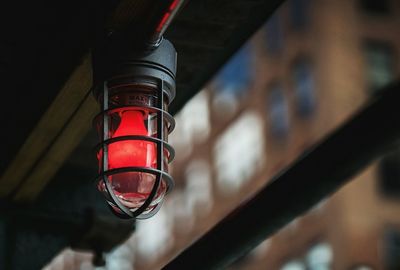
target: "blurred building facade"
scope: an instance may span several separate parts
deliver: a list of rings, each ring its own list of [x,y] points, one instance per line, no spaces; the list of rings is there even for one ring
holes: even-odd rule
[[[270,19],[239,51],[218,74],[210,84],[190,101],[176,117],[177,127],[170,139],[177,152],[172,171],[176,184],[175,190],[168,196],[160,212],[152,219],[138,222],[137,230],[124,246],[109,256],[107,269],[158,269],[208,230],[232,210],[266,184],[279,172],[310,149],[377,94],[377,90],[399,76],[400,69],[400,2],[395,0],[378,1],[364,0],[288,0]],[[230,269],[335,270],[400,269],[400,155],[395,151],[369,167],[331,197],[266,240],[252,252],[230,267]],[[91,269],[87,262],[79,269]],[[83,259],[74,265],[83,264]],[[120,266],[113,268],[112,263]]]
[[[176,189],[167,200],[165,209],[174,224],[170,238],[173,243],[160,259],[145,263],[137,257],[137,269],[156,269],[200,235],[271,179],[276,174],[336,128],[376,94],[376,90],[393,80],[399,74],[400,32],[400,1],[340,1],[292,0],[284,4],[259,32],[231,59],[210,84],[189,103],[177,117],[178,126],[171,140],[177,150],[177,159],[174,164],[173,173],[177,183]],[[231,267],[233,269],[400,269],[399,237],[400,233],[400,201],[383,189],[393,190],[400,179],[393,172],[385,175],[384,160],[371,166],[338,192],[304,216],[296,220],[259,246],[250,254]],[[385,178],[392,178],[392,184],[385,184]]]

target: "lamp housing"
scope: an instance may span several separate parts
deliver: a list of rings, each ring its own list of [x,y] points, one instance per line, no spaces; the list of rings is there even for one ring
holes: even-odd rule
[[[174,129],[175,123],[173,117],[167,112],[169,105],[175,97],[176,52],[172,44],[167,39],[161,39],[157,45],[147,50],[133,48],[110,46],[94,57],[94,77],[95,83],[94,94],[101,107],[101,112],[94,118],[94,125],[99,135],[100,143],[96,146],[96,151],[99,165],[99,173],[97,177],[99,191],[103,193],[112,211],[121,218],[133,218],[142,219],[152,217],[160,208],[165,194],[173,188],[173,180],[168,171],[168,164],[174,159],[174,150],[168,143],[168,134]]]

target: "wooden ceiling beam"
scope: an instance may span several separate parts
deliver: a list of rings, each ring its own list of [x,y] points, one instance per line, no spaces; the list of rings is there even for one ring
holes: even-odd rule
[[[63,87],[54,101],[42,117],[0,179],[0,198],[11,197],[22,185],[28,184],[23,193],[18,193],[18,197],[21,201],[26,197],[32,198],[37,195],[38,187],[43,186],[62,164],[66,155],[72,149],[67,149],[67,145],[72,146],[80,142],[79,138],[67,138],[64,147],[59,148],[59,152],[54,152],[55,145],[60,144],[60,139],[65,139],[65,135],[61,133],[67,131],[71,128],[70,120],[77,122],[75,113],[81,109],[83,105],[94,109],[94,105],[87,101],[88,92],[92,84],[92,73],[90,56],[86,55],[81,64],[77,67]],[[88,122],[84,124],[79,123],[74,132],[84,134],[86,133],[89,127]],[[38,173],[37,171],[43,164],[48,157],[52,162],[47,166],[46,173]],[[26,184],[25,179],[30,179]],[[93,104],[95,100],[91,97]]]

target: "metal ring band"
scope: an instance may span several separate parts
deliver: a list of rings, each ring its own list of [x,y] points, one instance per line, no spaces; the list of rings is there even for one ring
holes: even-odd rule
[[[134,135],[131,135],[127,136],[121,136],[105,140],[102,142],[96,145],[94,148],[96,152],[100,150],[101,149],[103,149],[104,145],[109,145],[116,142],[121,141],[126,141],[133,140],[137,141],[137,140],[153,142],[154,143],[158,143],[161,141],[157,138],[152,137],[148,136]],[[172,162],[175,156],[175,151],[173,147],[169,144],[167,142],[163,141],[163,145],[167,150],[169,154],[168,163]]]
[[[139,172],[148,173],[153,175],[157,175],[159,174],[166,180],[167,186],[167,194],[174,186],[174,182],[172,176],[171,176],[167,173],[154,168],[146,167],[120,167],[122,168],[118,168],[107,170],[97,175],[96,178],[98,180],[104,176],[111,176],[115,174],[129,172]]]

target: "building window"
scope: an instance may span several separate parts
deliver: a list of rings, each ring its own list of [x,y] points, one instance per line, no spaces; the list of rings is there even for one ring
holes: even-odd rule
[[[135,247],[136,251],[141,258],[142,259],[149,262],[154,261],[161,256],[165,252],[166,252],[173,242],[173,236],[172,232],[173,226],[173,222],[171,213],[169,212],[167,208],[163,207],[152,219],[142,220],[136,224],[136,228],[135,235],[137,241]]]
[[[249,45],[245,45],[229,60],[219,72],[215,78],[215,95],[213,98],[213,106],[216,110],[217,114],[219,113],[223,116],[230,115],[235,112],[238,105],[238,98],[241,98],[246,90],[248,90],[253,79],[254,69],[253,71],[251,48]]]
[[[389,44],[381,42],[373,41],[368,41],[365,45],[365,53],[367,68],[367,75],[368,87],[371,93],[375,93],[379,89],[385,86],[389,83],[394,79],[394,62],[393,64],[394,55],[393,48]]]
[[[389,270],[396,270],[400,269],[400,231],[393,228],[391,229],[387,229],[384,235],[384,246],[383,244],[384,252],[383,250],[384,256],[384,265],[385,265],[384,269]]]
[[[359,3],[360,6],[363,11],[368,14],[375,15],[385,15],[389,13],[390,11],[390,5],[389,0],[361,0]]]
[[[280,14],[276,13],[270,17],[266,24],[266,45],[268,53],[273,54],[277,54],[281,52],[283,48],[283,31],[282,26],[279,15]]]
[[[187,195],[189,207],[192,209],[191,212],[196,213],[203,215],[207,214],[212,208],[213,199],[211,177],[211,173],[209,164],[203,160],[193,160],[187,167],[185,173],[186,182],[185,191]]]
[[[306,270],[306,268],[305,264],[301,261],[294,260],[286,263],[279,269],[282,270]]]
[[[290,0],[289,5],[290,19],[291,27],[296,30],[301,30],[305,28],[308,25],[310,13],[310,0]]]
[[[234,95],[239,95],[243,93],[248,88],[251,81],[253,72],[251,56],[251,48],[247,45],[246,45],[238,51],[222,68],[217,75],[216,80],[216,87],[218,92],[228,92]]]
[[[400,149],[399,149],[383,157],[379,164],[379,188],[383,195],[390,198],[396,198],[400,199]]]
[[[279,138],[288,134],[289,124],[288,106],[287,101],[284,95],[281,84],[275,83],[271,85],[267,95],[267,109],[268,113],[269,125],[271,133]]]
[[[194,144],[203,142],[207,139],[211,129],[209,111],[209,93],[204,89],[197,94],[190,100],[186,104],[179,113],[175,116],[176,122],[176,127],[173,133],[169,137],[169,141],[176,150],[177,158],[183,159],[190,155]]]
[[[108,269],[132,270],[135,268],[133,268],[134,258],[134,253],[132,245],[129,244],[129,242],[125,242],[127,243],[121,245],[106,255],[106,264]],[[90,265],[91,267],[86,268],[82,267],[79,269],[93,269],[92,265]],[[65,268],[63,269],[67,269],[69,268]]]
[[[313,75],[310,63],[305,60],[300,60],[295,63],[293,70],[294,92],[297,113],[302,116],[305,117],[311,116],[316,106],[315,89],[315,84]]]
[[[320,243],[311,247],[311,248],[307,254],[306,259],[308,267],[307,269],[314,270],[327,270],[331,269],[331,265],[333,260],[333,253],[331,245],[327,243]]]
[[[215,145],[214,150],[215,164],[217,175],[217,185],[219,190],[226,195],[230,195],[238,191],[245,182],[251,179],[254,174],[263,167],[264,161],[264,138],[262,120],[255,112],[244,112],[218,139]]]
[[[288,262],[280,269],[283,270],[301,270],[305,269],[310,270],[330,270],[333,260],[333,253],[331,245],[327,243],[318,243],[310,248],[306,255],[307,256],[302,256]]]
[[[177,186],[165,202],[167,204],[161,208],[160,211],[165,208],[169,216],[173,222],[171,222],[176,233],[184,235],[190,232],[194,228],[195,224],[195,215],[194,210],[190,202],[192,200],[189,197],[190,194],[184,189]]]

